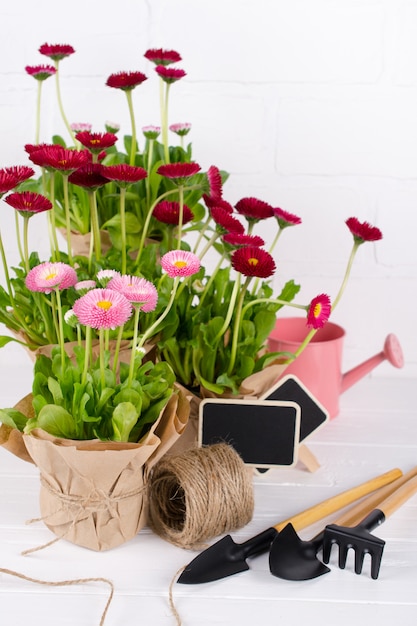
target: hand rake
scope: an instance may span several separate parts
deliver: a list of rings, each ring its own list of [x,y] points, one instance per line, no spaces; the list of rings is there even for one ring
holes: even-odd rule
[[[329,525],[325,528],[323,543],[323,559],[325,563],[329,562],[333,544],[339,545],[339,557],[338,564],[341,569],[345,568],[349,548],[355,551],[355,563],[354,568],[356,574],[361,574],[365,555],[369,554],[371,558],[371,576],[374,580],[378,578],[385,541],[376,537],[369,532],[381,524],[406,501],[417,492],[417,476],[408,481],[393,494],[380,503],[360,524],[352,528],[335,525]]]

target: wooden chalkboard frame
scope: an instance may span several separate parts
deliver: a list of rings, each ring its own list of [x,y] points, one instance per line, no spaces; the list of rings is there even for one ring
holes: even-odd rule
[[[300,431],[301,409],[297,403],[290,401],[232,399],[210,399],[202,400],[199,407],[199,421],[198,446],[210,445],[221,441],[233,446],[242,458],[245,464],[258,468],[263,468],[292,467],[298,462],[298,451]]]

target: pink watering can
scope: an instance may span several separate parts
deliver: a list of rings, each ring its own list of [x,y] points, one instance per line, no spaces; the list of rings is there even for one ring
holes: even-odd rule
[[[312,340],[294,362],[287,366],[284,375],[291,374],[295,375],[328,411],[331,417],[335,417],[339,411],[339,396],[366,375],[385,359],[395,367],[402,368],[404,361],[401,347],[395,335],[389,334],[386,338],[382,351],[352,369],[346,373],[342,374],[342,353],[345,330],[340,326],[328,321],[325,326],[316,333]],[[280,351],[294,353],[308,334],[305,318],[278,318],[276,326],[268,338],[268,351]]]

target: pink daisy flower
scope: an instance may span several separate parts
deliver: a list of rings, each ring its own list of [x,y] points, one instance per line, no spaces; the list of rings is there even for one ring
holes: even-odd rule
[[[165,83],[171,84],[177,81],[186,76],[185,70],[168,67],[164,65],[158,65],[155,69],[156,72]]]
[[[110,269],[103,269],[98,271],[97,275],[97,279],[102,287],[106,287],[109,281],[116,276],[120,276],[120,272],[116,270]]]
[[[25,166],[13,166],[0,169],[0,197],[13,189],[22,182],[30,178],[35,172],[31,167]]]
[[[139,305],[143,312],[150,312],[156,309],[158,298],[158,293],[154,284],[147,280],[136,276],[123,275],[119,275],[112,278],[109,282],[107,286],[108,289],[112,289],[121,293],[132,303]]]
[[[132,90],[137,86],[143,83],[148,77],[139,71],[122,71],[120,72],[111,74],[108,78],[106,82],[106,86],[119,89],[126,91]]]
[[[361,222],[355,217],[348,218],[345,222],[353,236],[355,241],[359,243],[362,243],[366,241],[376,241],[382,239],[382,232],[378,228],[371,225],[367,222]]]
[[[70,125],[71,130],[75,132],[86,132],[84,131],[90,132],[92,129],[92,124],[89,123],[75,122]]]
[[[46,43],[41,45],[39,49],[40,53],[56,61],[60,61],[64,58],[69,56],[75,52],[74,48],[70,45],[66,44],[50,44]]]
[[[179,53],[174,50],[167,50],[160,48],[158,49],[150,49],[145,52],[144,57],[157,65],[168,65],[172,63],[178,62],[182,60],[182,58]]]
[[[281,229],[291,226],[301,224],[302,222],[301,218],[284,210],[280,208],[273,208],[273,213],[276,218]]]
[[[252,197],[245,197],[238,201],[235,207],[238,212],[243,215],[249,220],[259,220],[268,218],[273,216],[274,212],[272,206],[265,202],[256,198]]]
[[[266,251],[255,246],[247,246],[236,249],[231,258],[231,262],[234,269],[238,272],[248,277],[252,277],[267,278],[273,275],[276,268],[275,262],[272,256]]]
[[[201,169],[200,165],[194,162],[186,163],[188,162],[176,162],[178,163],[166,164],[162,165],[158,168],[157,173],[168,178],[174,180],[178,184],[184,184],[187,180],[189,178],[197,174]]]
[[[116,182],[119,186],[124,187],[128,185],[139,181],[147,177],[147,172],[144,168],[137,166],[133,166],[126,164],[116,164],[118,165],[107,166],[103,169],[103,173],[108,179]]]
[[[153,212],[153,216],[160,222],[173,225],[179,225],[180,205],[177,201],[162,201],[156,205]],[[182,224],[184,225],[193,220],[194,216],[192,212],[187,205],[183,205],[183,211]]]
[[[74,286],[75,289],[79,294],[83,295],[92,289],[96,288],[96,282],[93,280],[84,280],[77,282]]]
[[[132,306],[128,299],[122,294],[114,290],[97,288],[90,291],[76,300],[73,306],[73,310],[80,324],[96,329],[114,329],[125,324],[131,316],[132,312]]]
[[[169,130],[174,133],[181,137],[185,136],[190,132],[191,128],[192,127],[190,123],[174,123],[169,126]]]
[[[200,260],[196,255],[190,252],[181,250],[174,250],[165,254],[161,259],[161,265],[164,270],[171,278],[180,277],[186,277],[194,274],[198,272],[200,268]]]
[[[116,122],[111,121],[107,121],[106,120],[105,125],[106,132],[110,133],[115,134],[120,131],[120,124]]]
[[[150,125],[142,127],[142,131],[145,137],[146,138],[152,140],[156,140],[160,134],[161,132],[161,127],[159,126]]]
[[[318,329],[323,327],[327,321],[330,315],[331,311],[331,302],[329,296],[326,294],[321,294],[313,298],[308,309],[307,316],[307,325],[309,328]]]
[[[38,65],[34,66],[25,66],[25,70],[29,75],[34,77],[36,80],[43,81],[56,73],[56,68],[50,65]]]
[[[245,246],[252,246],[261,247],[265,245],[265,241],[261,237],[257,235],[249,235],[237,233],[226,233],[222,238],[225,242],[231,245],[236,247]]]
[[[233,216],[224,209],[220,207],[214,206],[210,211],[211,215],[217,226],[219,231],[222,233],[230,232],[243,234],[245,229],[239,220]]]
[[[118,139],[116,135],[107,132],[103,133],[95,133],[88,131],[81,131],[76,134],[75,138],[85,147],[93,153],[97,154],[102,150],[111,147],[115,144]]]
[[[61,290],[69,288],[73,286],[77,283],[77,275],[74,269],[70,265],[60,262],[45,262],[36,266],[29,271],[26,277],[25,283],[27,288],[31,291],[37,292],[50,293],[57,288]]]
[[[5,202],[7,203],[18,211],[29,216],[49,210],[51,210],[53,206],[49,199],[42,195],[34,192],[27,191],[23,192],[16,192],[9,195],[5,198]]]

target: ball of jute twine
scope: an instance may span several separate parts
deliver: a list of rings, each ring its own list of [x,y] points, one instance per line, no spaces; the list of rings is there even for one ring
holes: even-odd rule
[[[206,541],[223,533],[238,529],[247,524],[252,518],[254,507],[254,498],[252,478],[253,474],[252,470],[246,466],[236,451],[228,444],[221,443],[199,448],[193,448],[175,456],[165,456],[153,468],[148,484],[149,510],[149,524],[156,534],[177,546],[190,549],[197,549],[202,547]]]

